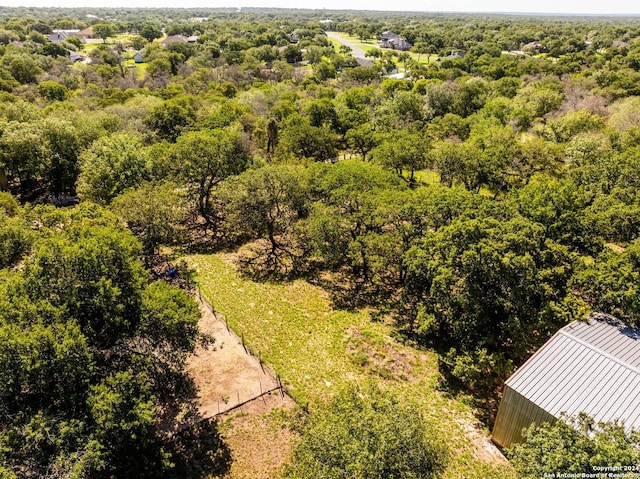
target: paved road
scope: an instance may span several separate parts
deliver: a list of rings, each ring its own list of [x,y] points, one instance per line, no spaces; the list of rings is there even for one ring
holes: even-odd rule
[[[369,66],[373,64],[370,59],[366,58],[364,50],[347,40],[338,34],[334,32],[326,32],[326,34],[329,38],[334,39],[351,48],[352,50],[352,54],[361,65]]]

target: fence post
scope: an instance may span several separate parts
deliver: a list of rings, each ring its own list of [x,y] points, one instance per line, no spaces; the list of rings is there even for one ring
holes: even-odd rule
[[[281,396],[284,401],[284,392],[283,387],[279,374],[277,374],[277,381]]]

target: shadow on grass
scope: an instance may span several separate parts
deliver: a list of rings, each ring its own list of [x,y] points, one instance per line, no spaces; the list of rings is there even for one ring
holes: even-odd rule
[[[427,340],[415,331],[407,329],[398,329],[398,335],[405,341],[409,342],[419,348],[427,348],[436,352],[438,356],[438,369],[441,374],[441,379],[438,389],[448,397],[454,399],[459,400],[472,407],[475,411],[475,416],[480,422],[491,430],[493,426],[502,395],[504,379],[493,373],[488,372],[484,375],[482,380],[474,384],[465,383],[453,374],[453,365],[449,355],[452,345],[441,341]]]
[[[190,478],[194,479],[224,477],[230,470],[232,462],[231,452],[228,446],[224,441],[218,430],[216,419],[204,419],[186,428],[174,435],[170,444],[175,466],[167,477],[174,478]]]

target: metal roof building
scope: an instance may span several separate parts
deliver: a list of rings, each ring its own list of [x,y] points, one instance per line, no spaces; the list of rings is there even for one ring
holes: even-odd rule
[[[640,332],[607,315],[594,313],[587,322],[576,321],[563,328],[546,343],[520,368],[507,380],[492,435],[494,442],[504,447],[522,441],[522,429],[534,423],[553,422],[564,413],[571,416],[583,411],[598,421],[608,422],[616,419],[624,422],[625,430],[640,429]]]

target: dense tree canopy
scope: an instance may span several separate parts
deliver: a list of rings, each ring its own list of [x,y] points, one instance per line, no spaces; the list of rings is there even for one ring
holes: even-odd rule
[[[640,323],[637,288],[639,279],[640,183],[640,23],[636,19],[331,11],[331,30],[338,35],[375,40],[387,29],[399,33],[415,46],[409,53],[377,47],[377,40],[367,45],[367,66],[325,33],[327,11],[204,9],[0,9],[0,363],[0,455],[7,471],[32,478],[52,474],[80,477],[203,475],[215,465],[188,453],[187,439],[203,433],[223,458],[225,452],[215,428],[193,428],[171,436],[160,425],[193,396],[193,386],[183,374],[184,361],[197,340],[195,304],[182,292],[152,281],[144,268],[173,246],[172,255],[189,248],[233,251],[244,273],[261,280],[304,278],[328,290],[337,307],[363,308],[393,324],[400,335],[436,352],[447,381],[455,378],[482,399],[495,397],[502,381],[560,327],[595,310],[611,313],[636,326]],[[296,456],[298,470],[311,477],[322,469],[324,449],[311,436],[326,437],[334,421],[355,429],[363,436],[339,436],[359,451],[387,450],[353,423],[313,415]],[[397,401],[377,392],[363,398],[344,396],[373,431],[379,423],[401,439],[403,434],[374,411]],[[408,473],[388,470],[386,461],[365,461],[353,448],[340,459],[352,464],[353,475],[412,477]],[[52,30],[89,28],[103,41],[84,45],[78,38],[56,43],[46,41]],[[412,442],[421,422],[400,408]],[[164,45],[158,41],[165,33],[193,38]],[[426,456],[401,454],[394,452],[419,468]],[[567,436],[568,432],[546,429],[541,434]]]
[[[565,474],[596,474],[604,468],[625,467],[633,467],[640,459],[639,449],[640,439],[637,432],[628,433],[620,423],[595,423],[589,416],[582,415],[569,419],[569,424],[563,421],[557,421],[552,425],[545,423],[539,426],[532,426],[525,431],[526,443],[513,446],[507,453],[522,479],[528,479],[545,475],[564,473]]]
[[[0,393],[1,457],[6,477],[42,477],[53,472],[62,476],[109,477],[134,474],[138,477],[171,477],[175,465],[184,461],[175,451],[179,437],[170,435],[164,426],[174,421],[177,410],[189,406],[195,391],[184,369],[187,355],[193,352],[199,337],[197,323],[199,312],[197,305],[184,291],[150,280],[139,259],[141,246],[130,233],[118,226],[114,216],[89,204],[67,212],[46,208],[31,213],[21,212],[10,220],[28,222],[28,228],[10,222],[2,215],[2,248],[9,248],[8,261],[23,260],[23,269],[5,276],[0,284],[0,358],[2,373]],[[30,233],[19,242],[20,227]]]
[[[438,433],[421,417],[411,405],[390,394],[371,387],[363,390],[353,389],[342,392],[331,402],[315,413],[304,427],[302,440],[295,450],[293,464],[290,471],[290,477],[306,479],[321,477],[334,479],[384,477],[400,479],[437,477],[447,462],[447,452],[438,437]]]

